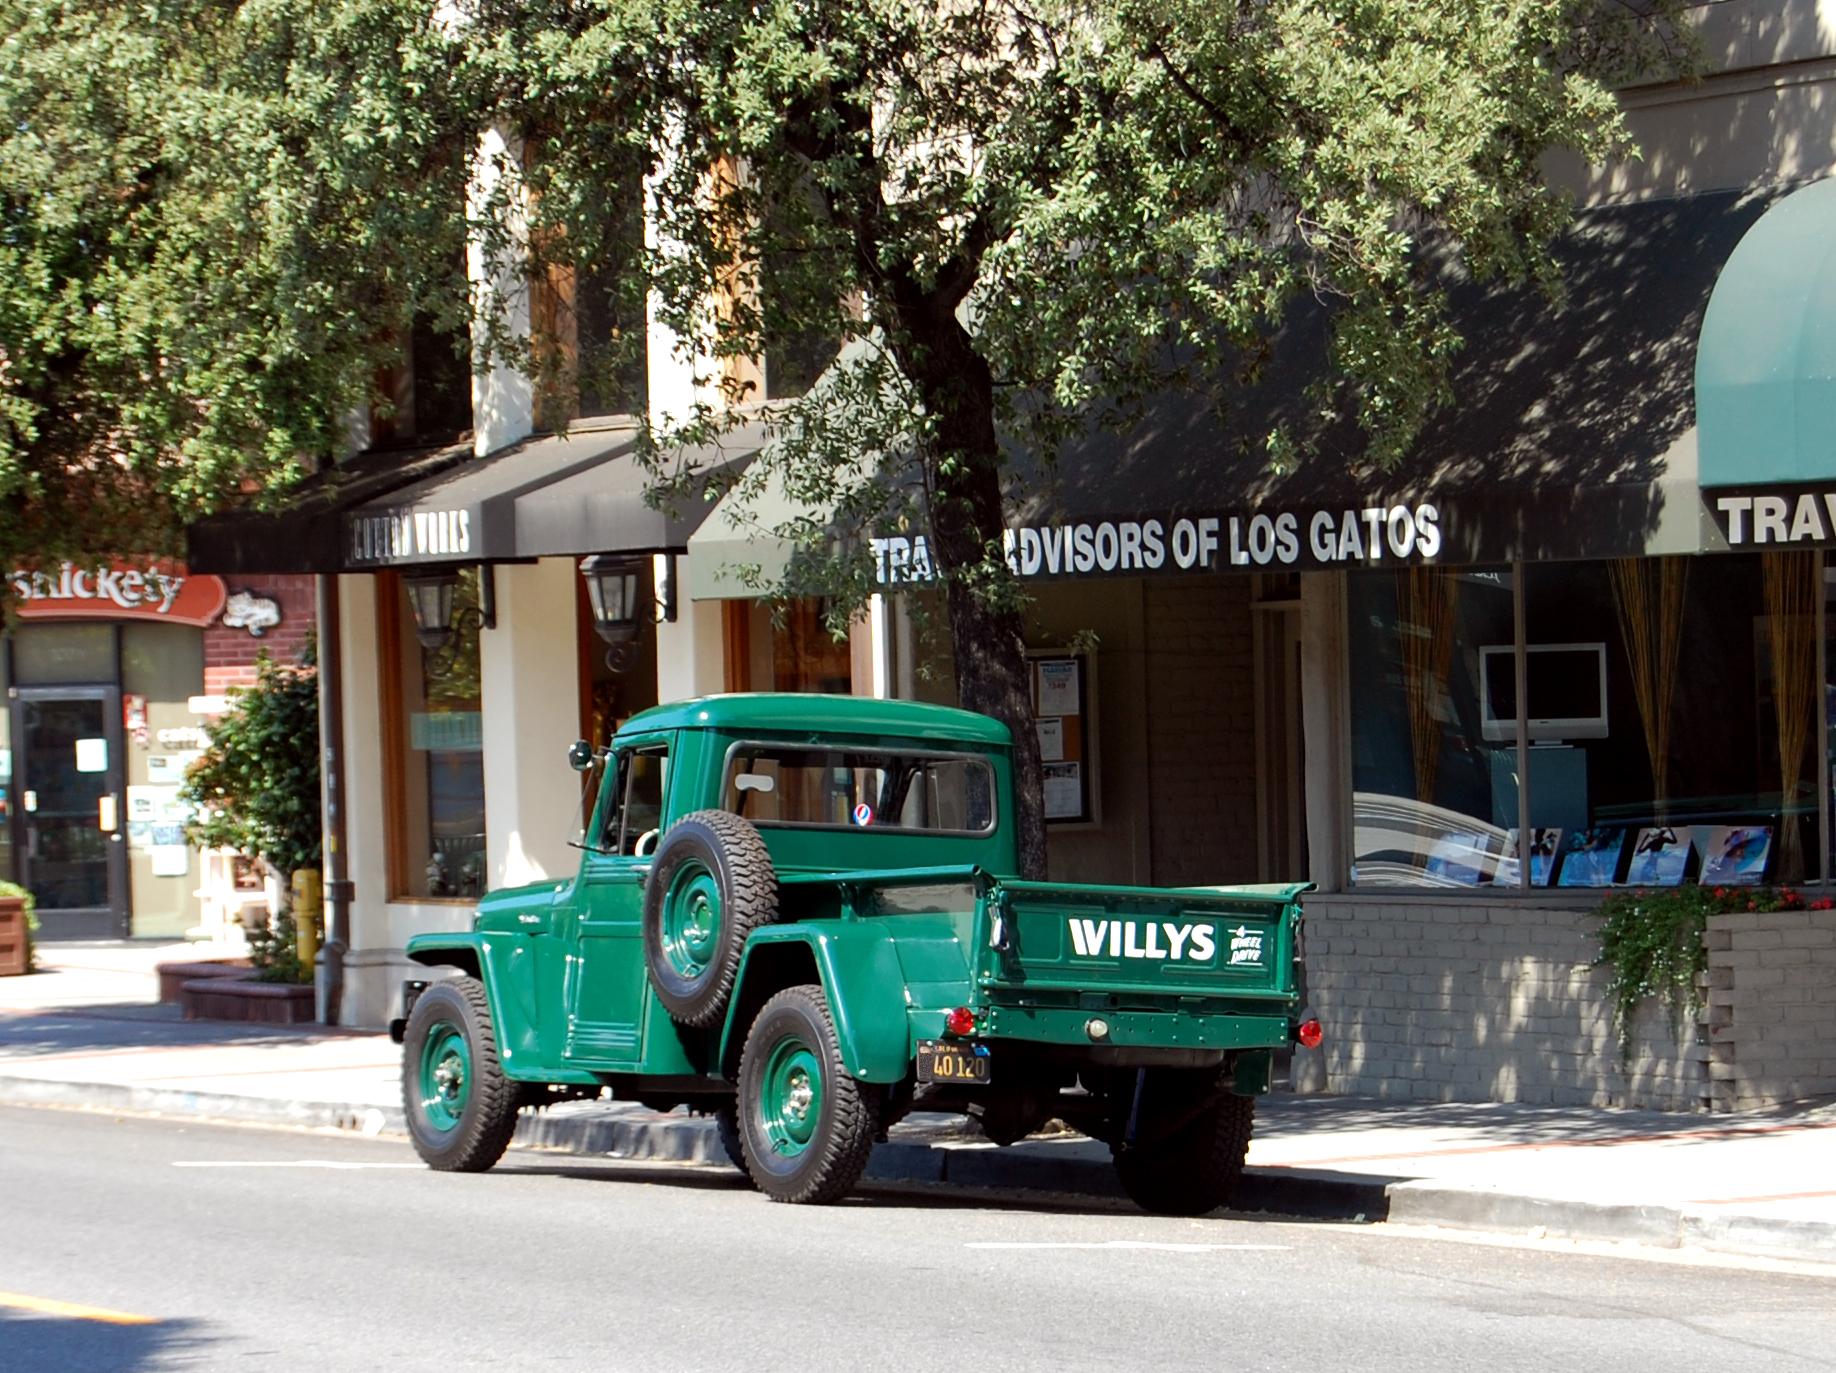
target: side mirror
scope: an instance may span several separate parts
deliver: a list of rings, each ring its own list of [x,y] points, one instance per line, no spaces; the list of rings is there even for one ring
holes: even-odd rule
[[[568,762],[575,771],[584,772],[591,769],[595,760],[595,750],[587,740],[576,740],[568,749]]]

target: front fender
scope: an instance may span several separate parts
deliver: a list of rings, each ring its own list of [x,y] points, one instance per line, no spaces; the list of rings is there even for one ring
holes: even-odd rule
[[[736,1064],[740,1045],[756,1011],[771,994],[808,976],[788,973],[786,955],[813,964],[829,1005],[844,1066],[851,1077],[867,1082],[894,1083],[907,1077],[912,1059],[904,996],[904,978],[892,939],[880,927],[849,921],[768,926],[753,933],[743,956],[734,999],[722,1033],[720,1063]]]

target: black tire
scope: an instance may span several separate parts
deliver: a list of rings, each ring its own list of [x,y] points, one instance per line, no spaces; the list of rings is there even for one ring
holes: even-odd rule
[[[773,1201],[821,1205],[838,1200],[854,1188],[866,1166],[879,1121],[877,1096],[845,1072],[832,1018],[821,986],[801,984],[781,991],[765,1004],[747,1036],[740,1063],[738,1104],[740,1135],[748,1176]],[[796,1082],[797,1072],[821,1074],[814,1085],[815,1115],[797,1114],[790,1100],[781,1100],[777,1109],[768,1108],[767,1091],[776,1095],[785,1082]],[[787,1136],[805,1136],[787,1144]]]
[[[720,1024],[727,1013],[746,940],[752,929],[776,919],[779,889],[771,859],[756,828],[743,818],[721,810],[703,810],[686,815],[662,837],[643,894],[642,933],[647,970],[658,998],[678,1024],[701,1029]],[[693,948],[680,936],[684,922],[690,919],[685,903],[701,900],[704,913],[709,885],[709,878],[718,903],[705,944]]]
[[[717,1137],[727,1159],[749,1182],[753,1181],[746,1159],[739,1121],[737,1100],[717,1107],[714,1115]]]
[[[1255,1097],[1234,1094],[1215,1085],[1196,1087],[1149,1072],[1138,1124],[1140,1143],[1113,1146],[1115,1167],[1124,1192],[1147,1212],[1172,1216],[1201,1216],[1229,1203],[1240,1180],[1253,1127]]]
[[[403,1097],[407,1126],[417,1154],[431,1167],[440,1171],[481,1172],[492,1168],[509,1146],[524,1095],[519,1085],[507,1079],[501,1069],[486,989],[476,977],[464,976],[430,985],[416,1001],[404,1034]],[[449,1097],[443,1087],[430,1092],[430,1078],[437,1078],[442,1064],[463,1062],[462,1079]],[[450,1070],[441,1083],[452,1083]],[[443,1056],[442,1046],[454,1051]],[[463,1054],[455,1046],[462,1040]]]

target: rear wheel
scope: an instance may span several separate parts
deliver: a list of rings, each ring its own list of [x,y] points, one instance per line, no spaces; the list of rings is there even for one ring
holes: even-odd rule
[[[1146,1211],[1166,1215],[1197,1217],[1229,1203],[1240,1180],[1253,1127],[1255,1098],[1227,1092],[1210,1074],[1195,1082],[1188,1074],[1149,1071],[1141,1093],[1136,1142],[1113,1145],[1117,1175],[1127,1195]]]
[[[404,1035],[403,1090],[405,1116],[412,1143],[422,1159],[436,1170],[471,1172],[488,1170],[502,1157],[514,1132],[521,1093],[502,1073],[487,996],[478,979],[467,976],[432,984],[417,998]]]
[[[852,1189],[865,1169],[878,1125],[878,1104],[866,1087],[845,1072],[832,1019],[821,986],[805,985],[786,989],[768,1001],[753,1023],[743,1050],[739,1072],[738,1123],[745,1168],[753,1183],[775,1201],[816,1204],[836,1201]]]

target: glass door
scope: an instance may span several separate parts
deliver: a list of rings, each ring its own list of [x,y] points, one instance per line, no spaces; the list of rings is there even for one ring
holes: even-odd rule
[[[128,927],[119,692],[112,686],[15,688],[13,734],[19,868],[23,884],[34,892],[44,939],[118,938],[127,935]]]

